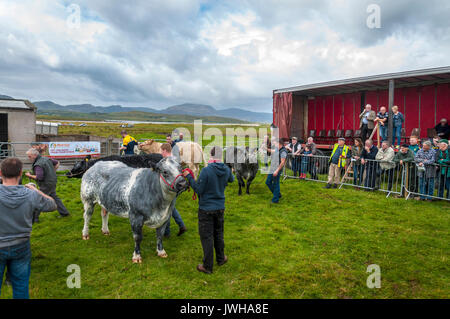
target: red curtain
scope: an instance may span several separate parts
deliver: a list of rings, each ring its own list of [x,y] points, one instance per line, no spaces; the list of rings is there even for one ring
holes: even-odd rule
[[[279,138],[289,138],[290,136],[293,112],[292,103],[292,93],[289,92],[287,93],[274,94],[273,101],[273,122],[279,129]]]
[[[445,83],[447,84],[442,84],[438,85],[437,90],[437,104],[436,121],[435,126],[439,123],[442,118],[445,118],[450,121],[450,83]]]

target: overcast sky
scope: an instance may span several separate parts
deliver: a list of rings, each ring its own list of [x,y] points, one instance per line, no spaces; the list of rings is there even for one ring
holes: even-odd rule
[[[450,65],[450,1],[362,0],[347,1],[300,0],[283,1],[277,0],[237,1],[166,0],[162,1],[138,0],[117,1],[107,0],[52,1],[48,0],[0,0],[0,93],[34,101],[49,100],[62,104],[91,103],[97,105],[145,106],[159,108],[186,102],[209,104],[218,108],[239,107],[249,110],[272,112],[272,89],[352,77]],[[366,21],[373,11],[367,12],[369,4],[379,4],[382,28],[369,28]],[[81,8],[78,21],[76,8]]]

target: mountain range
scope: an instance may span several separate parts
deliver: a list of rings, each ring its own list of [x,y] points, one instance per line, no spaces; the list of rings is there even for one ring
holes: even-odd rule
[[[61,105],[55,103],[51,101],[37,101],[32,103],[38,108],[38,114],[48,113],[52,111],[65,112],[88,113],[99,113],[104,114],[128,112],[143,112],[157,114],[180,115],[184,115],[204,117],[219,117],[236,119],[249,122],[272,123],[272,114],[270,113],[247,111],[239,108],[217,109],[209,105],[189,103],[171,106],[160,110],[152,108],[142,107],[124,107],[120,105],[100,106],[95,106],[91,104]]]

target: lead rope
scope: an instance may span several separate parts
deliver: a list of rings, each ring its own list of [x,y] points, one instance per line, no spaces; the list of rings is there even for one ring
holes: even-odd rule
[[[192,170],[188,168],[186,168],[181,171],[185,172],[183,171],[188,171],[190,175],[194,178],[195,178],[194,174]],[[193,191],[192,200],[195,200],[193,201],[197,200],[197,193],[196,195],[195,191]],[[188,193],[190,191],[191,185],[188,189]]]
[[[181,173],[176,176],[173,181],[170,185],[160,173],[160,177],[164,182],[167,185],[172,189],[174,189],[174,186],[173,186],[175,182],[178,177],[183,176],[183,174]],[[186,168],[182,170],[182,172],[187,171],[188,171],[191,176],[194,177],[194,175],[191,169],[187,168]],[[192,197],[192,200],[196,200],[197,198],[197,194],[196,196],[195,190]],[[189,193],[191,187],[189,187],[188,190]]]

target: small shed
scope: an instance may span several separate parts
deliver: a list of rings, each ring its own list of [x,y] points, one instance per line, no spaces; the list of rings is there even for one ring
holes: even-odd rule
[[[27,100],[9,99],[0,99],[0,156],[15,156],[24,157],[26,150],[30,147],[30,143],[35,141],[36,135],[36,113],[37,107]]]

